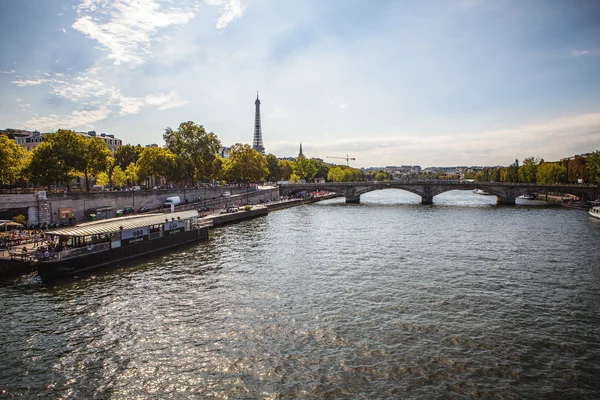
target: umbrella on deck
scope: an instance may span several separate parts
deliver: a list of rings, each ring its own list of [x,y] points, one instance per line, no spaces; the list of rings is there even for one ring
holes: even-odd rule
[[[20,227],[24,226],[22,224],[11,221],[4,220],[0,220],[0,227],[3,227],[5,232],[8,228],[9,227]]]

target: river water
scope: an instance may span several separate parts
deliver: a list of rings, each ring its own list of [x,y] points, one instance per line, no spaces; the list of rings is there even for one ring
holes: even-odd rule
[[[268,216],[214,230],[210,241],[56,284],[45,284],[33,276],[0,285],[0,398],[163,399],[174,398],[223,399],[286,399],[577,398],[600,398],[600,220],[593,220],[583,211],[542,206],[542,202],[521,201],[515,206],[495,206],[495,197],[454,191],[436,197],[434,206],[420,206],[418,197],[395,189],[363,194],[360,205],[347,205],[335,200],[274,212]]]

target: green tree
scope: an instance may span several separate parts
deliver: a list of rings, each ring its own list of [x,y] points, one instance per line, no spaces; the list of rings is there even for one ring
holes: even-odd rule
[[[508,167],[506,168],[505,181],[508,182],[519,182],[519,162],[516,158],[515,162]]]
[[[58,130],[56,133],[45,135],[42,143],[32,150],[29,166],[27,170],[32,182],[49,186],[54,183],[64,184],[68,188],[71,181],[76,175],[82,165],[85,152],[82,143],[81,136],[74,132],[69,130]]]
[[[293,174],[295,163],[289,160],[280,160],[279,163],[280,164],[281,178],[282,181],[286,181],[290,180],[291,175]]]
[[[110,180],[108,174],[105,172],[101,172],[96,175],[96,185],[105,186],[109,184],[110,182]]]
[[[378,181],[383,181],[387,179],[388,178],[387,173],[383,172],[385,171],[380,170],[375,176],[375,180]]]
[[[111,158],[111,152],[107,149],[104,141],[98,137],[87,138],[79,135],[80,146],[80,154],[81,158],[77,164],[77,170],[84,174],[86,191],[90,191],[89,182],[89,177],[108,170],[109,165],[109,161]]]
[[[120,187],[126,184],[128,178],[127,175],[118,164],[117,166],[115,166],[112,172],[112,182],[114,186]],[[130,164],[135,170],[135,165],[136,164],[132,163]]]
[[[266,178],[268,181],[275,182],[280,181],[282,172],[281,170],[281,166],[275,155],[269,153],[266,157],[266,165],[269,172]]]
[[[115,161],[115,165],[119,165],[123,171],[132,163],[136,163],[139,158],[140,153],[145,149],[139,144],[135,146],[130,144],[126,144],[117,148],[114,155]]]
[[[219,140],[213,132],[207,133],[202,125],[198,125],[190,121],[179,124],[178,130],[166,129],[163,137],[169,150],[183,159],[185,167],[185,177],[192,182],[214,178],[216,174],[214,162],[221,144]]]
[[[530,183],[536,183],[537,169],[539,163],[539,159],[532,156],[524,159],[522,165],[518,168],[518,172],[519,176],[521,182]]]
[[[138,171],[138,168],[135,163],[130,163],[127,167],[124,172],[126,177],[126,181],[129,185],[130,186],[134,184],[135,183],[139,182],[140,179]],[[114,170],[113,173],[113,182],[115,182],[114,179]]]
[[[589,177],[589,182],[593,184],[600,185],[600,151],[596,151],[589,154],[586,158],[586,164],[587,170]]]
[[[13,140],[4,135],[0,135],[0,185],[14,186],[18,180],[23,176],[22,171],[25,165],[26,155],[26,151]]]
[[[317,169],[313,162],[302,155],[297,158],[295,164],[294,173],[302,179],[303,179],[307,182],[309,182],[313,179],[317,172]]]
[[[299,182],[301,178],[297,175],[294,173],[292,173],[289,178],[289,182],[293,183],[297,183]]]
[[[138,175],[145,177],[151,176],[158,177],[165,177],[168,181],[175,182],[179,181],[181,177],[180,170],[180,166],[175,155],[169,150],[165,148],[151,147],[147,147],[142,151],[136,164],[138,171]]]
[[[539,166],[538,164],[536,179],[539,184],[552,184],[563,183],[566,179],[566,168],[558,163],[550,163],[540,162]]]
[[[336,166],[331,168],[330,167],[327,180],[335,182],[355,182],[361,180],[361,171],[357,169],[346,166]]]
[[[45,186],[50,190],[52,185],[62,180],[69,173],[69,169],[66,169],[63,162],[53,148],[51,142],[42,142],[31,151],[24,169],[24,173],[28,178],[31,183],[37,184]]]
[[[267,163],[266,157],[260,153],[252,149],[249,144],[237,144],[231,146],[230,151],[229,162],[227,168],[227,174],[229,179],[245,183],[262,181],[268,174]]]
[[[313,164],[314,164],[317,169],[317,171],[314,177],[314,179],[321,179],[326,180],[328,176],[329,170],[330,167],[322,161],[316,159],[312,159]]]

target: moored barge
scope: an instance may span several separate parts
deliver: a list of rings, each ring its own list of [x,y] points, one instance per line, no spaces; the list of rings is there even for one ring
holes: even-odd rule
[[[35,256],[39,276],[43,279],[59,278],[73,275],[96,268],[188,243],[191,243],[208,239],[210,222],[198,218],[198,212],[193,210],[166,214],[148,214],[108,219],[80,224],[47,232],[51,248]]]

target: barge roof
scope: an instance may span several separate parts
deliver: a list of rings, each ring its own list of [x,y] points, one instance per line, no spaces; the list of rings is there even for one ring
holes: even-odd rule
[[[191,210],[172,213],[135,215],[128,217],[120,217],[103,220],[84,223],[75,226],[56,229],[47,232],[46,234],[52,236],[88,236],[93,235],[114,233],[118,232],[122,229],[132,229],[161,224],[173,220],[183,220],[199,216],[197,210]]]

